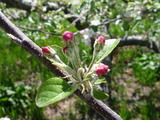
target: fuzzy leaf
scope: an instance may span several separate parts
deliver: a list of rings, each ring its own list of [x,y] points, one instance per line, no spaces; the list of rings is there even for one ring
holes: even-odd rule
[[[68,62],[68,57],[67,59],[62,50],[63,49],[61,46],[55,45],[51,45],[50,47],[54,49],[56,52],[56,53],[65,64],[69,63]]]
[[[60,63],[56,62],[53,61],[55,60],[50,60],[54,63],[51,63],[62,69],[63,70],[67,71],[73,78],[77,79],[77,76],[75,71],[71,68],[65,64]]]
[[[94,83],[94,85],[97,85],[103,83],[107,83],[105,78],[101,79],[97,79]]]
[[[96,57],[96,61],[95,59],[96,63],[97,63],[101,62],[105,57],[107,57],[118,44],[120,41],[120,39],[109,39],[111,40],[106,40],[105,45],[101,51],[100,51]]]
[[[77,89],[77,86],[71,86],[65,81],[59,78],[55,77],[53,78],[52,78],[46,81],[42,84],[38,90],[38,92],[36,96],[36,105],[39,107],[43,107],[56,102],[61,100],[70,95]]]
[[[99,100],[103,100],[107,98],[108,98],[108,94],[105,93],[99,90],[93,90],[93,93],[92,93],[95,98]]]

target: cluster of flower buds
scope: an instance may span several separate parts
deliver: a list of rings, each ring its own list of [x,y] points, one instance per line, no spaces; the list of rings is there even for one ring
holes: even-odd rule
[[[68,52],[69,48],[73,47],[74,45],[73,46],[74,38],[74,34],[73,33],[69,31],[65,31],[62,35],[63,40],[66,45],[63,49],[62,48],[63,53],[67,55],[67,54],[71,54],[69,53]]]
[[[95,61],[94,61],[96,57],[103,48],[105,46],[106,42],[106,41],[105,37],[101,36],[99,36],[95,41],[94,45],[93,58],[92,57],[93,62],[92,60],[93,64],[94,64]],[[108,66],[104,65],[105,64],[100,63],[96,69],[96,71],[95,69],[96,74],[100,76],[105,74],[109,71]]]
[[[62,49],[63,53],[66,54],[67,54],[68,49],[71,47],[72,42],[74,38],[74,34],[73,33],[69,31],[65,31],[62,35],[63,40],[67,46]]]
[[[104,79],[100,79],[98,78],[110,71],[108,66],[100,62],[107,57],[120,41],[119,39],[106,40],[105,37],[101,36],[97,37],[93,46],[93,54],[91,60],[87,53],[90,49],[88,49],[87,43],[85,46],[83,39],[79,40],[80,37],[76,36],[76,33],[73,33],[69,31],[67,31],[62,34],[63,42],[65,45],[63,49],[61,46],[53,45],[53,48],[49,47],[49,46],[41,48],[43,55],[47,57],[45,58],[49,60],[53,63],[52,64],[67,72],[68,74],[64,77],[68,79],[67,83],[62,81],[62,79],[57,79],[56,77],[55,82],[53,82],[54,87],[56,85],[60,86],[56,88],[67,88],[67,90],[65,89],[57,93],[61,93],[61,97],[57,97],[53,96],[55,98],[49,98],[49,103],[48,101],[48,96],[47,99],[47,103],[46,100],[45,100],[41,102],[41,98],[45,96],[46,98],[45,94],[41,96],[40,93],[42,92],[39,92],[38,97],[38,104],[40,104],[44,102],[44,104],[47,104],[54,101],[55,102],[57,102],[57,99],[60,100],[76,91],[77,89],[81,91],[81,93],[85,95],[86,98],[90,98],[92,96],[99,100],[105,99],[109,96],[101,91],[100,92],[96,85],[106,82]],[[49,87],[45,85],[41,87],[48,91]],[[53,79],[52,78],[50,83],[50,80],[47,84],[47,85],[51,83],[52,84],[52,80],[55,80]],[[77,32],[77,34],[83,34],[81,33],[85,31],[80,32]],[[84,49],[79,50],[80,47]],[[41,90],[39,91],[43,91],[43,89]]]
[[[74,35],[73,33],[69,31],[65,31],[62,35],[63,40],[66,45],[62,50],[65,55],[68,59],[72,65],[72,67],[75,71],[79,71],[78,70],[81,66],[82,62],[81,62],[79,54],[79,50],[78,45],[79,41],[76,40]]]
[[[69,58],[70,58],[71,61],[70,61],[73,66],[77,69],[74,69],[78,71],[78,67],[80,67],[79,64],[81,64],[81,60],[80,60],[78,47],[76,43],[75,37],[73,33],[69,31],[65,31],[62,35],[63,40],[66,45],[67,46],[62,49],[62,50],[65,55]],[[100,52],[98,51],[102,50],[105,44],[106,40],[103,36],[100,36],[95,40],[94,47],[93,57],[97,57],[95,56]],[[106,74],[109,70],[108,66],[104,65],[105,64],[100,63],[94,71],[96,74],[100,76]],[[55,52],[52,48],[48,47],[42,47],[42,50],[43,54],[54,56]],[[92,61],[93,63],[94,65],[94,61]],[[92,64],[91,65],[92,67]]]
[[[37,95],[36,100],[36,104],[41,107],[58,101],[70,95],[78,89],[87,99],[90,99],[92,96],[99,100],[105,99],[109,96],[101,91],[99,91],[98,85],[106,82],[105,79],[98,78],[110,71],[107,65],[101,63],[101,61],[107,57],[120,41],[119,39],[106,40],[105,37],[101,36],[97,37],[93,46],[94,48],[92,57],[90,62],[90,56],[88,56],[87,52],[89,52],[88,46],[83,43],[87,43],[81,40],[83,40],[84,39],[79,40],[80,37],[76,36],[76,33],[71,33],[73,32],[67,31],[62,34],[63,42],[65,45],[64,49],[61,46],[53,45],[52,48],[48,46],[47,47],[43,47],[41,48],[42,52],[42,58],[45,57],[54,65],[58,67],[63,71],[67,72],[66,76],[63,78],[67,78],[67,82],[60,78],[53,78],[46,81],[48,83],[43,84],[40,88]],[[57,94],[49,96],[45,94],[41,94],[46,92],[47,91],[51,89],[47,86],[51,84],[51,87],[58,86],[51,91],[52,92],[56,92]],[[77,32],[77,34],[83,34],[78,32]],[[60,89],[58,92],[57,91],[57,89]],[[79,48],[84,48],[80,50]]]

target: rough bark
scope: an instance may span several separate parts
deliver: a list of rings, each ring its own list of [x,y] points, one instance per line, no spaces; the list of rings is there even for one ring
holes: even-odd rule
[[[13,36],[12,39],[19,45],[27,51],[34,56],[42,63],[53,73],[57,76],[60,77],[64,77],[68,74],[64,71],[63,71],[57,67],[53,65],[52,64],[49,60],[42,56],[41,49],[23,33],[7,18],[6,18],[2,12],[0,12],[0,27],[11,36]],[[78,96],[84,101],[91,107],[101,115],[104,119],[111,120],[122,120],[122,118],[105,104],[101,101],[94,99],[96,98],[90,97],[89,98],[85,96],[78,90],[74,93]],[[64,79],[67,80],[67,79],[68,78]]]

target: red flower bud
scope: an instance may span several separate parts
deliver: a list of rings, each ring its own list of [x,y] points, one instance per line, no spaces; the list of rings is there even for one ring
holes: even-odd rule
[[[42,47],[41,50],[42,48],[42,53],[45,54],[50,54],[51,53],[49,49],[49,47]]]
[[[72,40],[74,35],[73,33],[69,31],[65,31],[62,35],[64,41],[67,42]]]
[[[65,53],[66,53],[69,47],[67,46],[65,47],[61,50]]]
[[[97,40],[99,42],[105,44],[105,38],[103,36],[99,36]]]
[[[96,74],[101,76],[102,75],[108,72],[108,70],[109,70],[107,65],[101,64],[100,64],[96,70],[95,69]]]

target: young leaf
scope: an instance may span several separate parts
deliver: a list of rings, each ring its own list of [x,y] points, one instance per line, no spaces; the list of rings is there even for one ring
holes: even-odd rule
[[[102,79],[97,79],[94,83],[94,85],[97,85],[102,83],[106,83],[106,79],[104,78]]]
[[[111,53],[113,49],[117,46],[120,41],[120,39],[109,39],[111,40],[106,40],[104,48],[99,52],[95,59],[97,60],[95,60],[97,64],[98,63],[100,62]]]
[[[64,48],[60,47],[62,46],[54,45],[49,46],[54,49],[56,52],[56,53],[60,58],[63,62],[67,64],[68,62],[68,60],[64,54],[62,50]]]
[[[71,86],[65,81],[60,78],[55,77],[53,78],[52,78],[46,81],[42,84],[38,90],[38,92],[36,96],[36,105],[39,107],[43,107],[56,102],[63,99],[68,96],[72,94],[77,88],[77,86]]]
[[[107,98],[108,98],[108,94],[105,93],[99,90],[93,90],[93,93],[92,93],[95,98],[99,100],[103,100]]]
[[[51,63],[62,69],[63,70],[67,71],[73,78],[77,79],[77,76],[75,71],[71,68],[65,64],[62,64],[54,61],[54,60],[50,60],[54,63]]]

